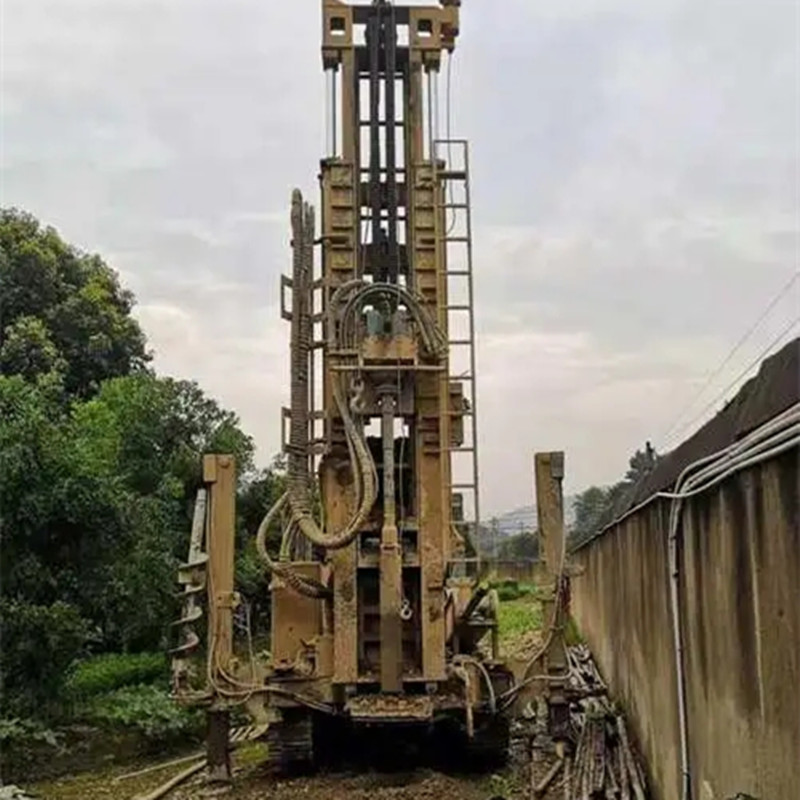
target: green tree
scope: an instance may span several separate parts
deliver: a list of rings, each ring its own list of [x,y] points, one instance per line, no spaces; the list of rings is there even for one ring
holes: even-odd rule
[[[638,450],[629,460],[629,467],[623,480],[611,486],[603,487],[593,486],[576,496],[573,507],[575,519],[570,535],[570,546],[575,546],[585,541],[615,520],[628,504],[636,487],[654,468],[659,457],[648,441],[643,450]]]
[[[500,544],[498,556],[500,560],[512,560],[516,561],[525,560],[534,560],[538,558],[539,552],[539,543],[536,534],[530,531],[523,531],[507,538]]]
[[[37,376],[52,372],[63,373],[67,365],[60,355],[44,322],[36,317],[22,316],[7,327],[2,348],[0,350],[0,373],[8,375],[21,375],[28,379],[33,379]]]
[[[15,209],[0,209],[0,375],[22,374],[28,377],[57,368],[63,372],[66,392],[85,398],[96,392],[104,379],[143,369],[150,358],[145,349],[145,336],[131,314],[134,302],[133,294],[121,287],[117,274],[96,255],[87,255],[66,244],[53,228],[43,228],[33,216]]]
[[[241,488],[237,501],[236,585],[250,606],[252,625],[262,629],[267,627],[269,608],[269,586],[270,576],[257,553],[255,545],[255,535],[266,513],[287,489],[286,467],[281,458],[276,458],[269,467],[251,476]],[[270,553],[277,554],[280,548],[282,537],[281,521],[276,521],[267,533],[267,546]]]
[[[584,541],[602,527],[602,522],[608,511],[609,505],[609,489],[594,486],[576,496],[573,507],[575,518],[570,536],[574,544]]]
[[[134,651],[159,649],[167,643],[168,623],[177,616],[176,567],[186,556],[194,497],[201,482],[202,455],[213,452],[234,454],[242,484],[239,569],[253,595],[265,596],[264,569],[252,561],[249,532],[264,506],[279,496],[286,475],[277,467],[258,475],[254,471],[254,444],[242,431],[237,416],[207,396],[196,383],[158,377],[146,368],[145,338],[130,315],[134,297],[120,286],[116,276],[98,257],[82,255],[29,215],[3,210],[0,214],[0,550],[0,634],[2,638],[0,712],[33,713],[53,707],[71,661],[90,651]]]
[[[633,485],[650,473],[654,468],[659,457],[649,441],[647,442],[644,449],[638,450],[629,460],[629,468],[625,476],[625,482],[629,484]]]

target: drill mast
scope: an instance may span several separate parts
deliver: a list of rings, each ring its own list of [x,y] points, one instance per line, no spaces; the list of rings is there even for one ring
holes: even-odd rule
[[[291,324],[291,407],[283,411],[284,448],[287,459],[288,490],[264,518],[256,538],[257,549],[271,574],[271,654],[265,663],[237,656],[228,631],[237,599],[233,590],[233,517],[214,517],[214,509],[232,502],[230,483],[217,483],[222,467],[208,463],[209,513],[206,517],[211,628],[205,691],[190,691],[188,657],[200,641],[191,629],[199,614],[192,598],[203,589],[204,555],[192,552],[182,574],[187,599],[182,620],[183,642],[175,652],[175,694],[184,699],[211,703],[212,719],[222,719],[232,705],[244,703],[256,721],[269,726],[272,756],[284,765],[313,758],[320,724],[421,723],[426,731],[443,715],[465,722],[469,737],[477,742],[481,718],[494,738],[500,716],[495,699],[513,684],[513,674],[499,661],[496,630],[496,594],[474,580],[479,564],[468,533],[479,526],[469,156],[465,140],[439,140],[436,79],[459,34],[459,0],[440,0],[439,5],[400,7],[383,0],[365,6],[322,0],[322,58],[330,88],[330,151],[320,164],[321,218],[296,189],[292,197],[292,273],[281,280],[281,313]],[[269,555],[269,532],[282,532],[280,556]],[[477,646],[491,632],[490,648]],[[500,748],[508,731],[500,725]]]
[[[351,688],[378,681],[383,692],[401,692],[407,683],[444,681],[446,677],[445,587],[466,532],[453,524],[454,501],[462,512],[464,493],[472,493],[471,511],[477,522],[477,443],[475,435],[474,356],[467,144],[435,140],[433,85],[445,52],[452,55],[459,30],[459,2],[425,7],[399,7],[383,1],[360,7],[328,0],[323,3],[323,66],[328,73],[332,97],[333,153],[321,163],[321,266],[317,284],[321,296],[320,345],[323,392],[320,419],[323,451],[319,472],[324,518],[333,532],[346,528],[358,512],[355,502],[359,487],[343,478],[341,464],[348,452],[347,425],[336,396],[344,396],[360,432],[379,427],[379,435],[363,437],[375,466],[377,481],[373,506],[366,466],[361,474],[365,515],[350,545],[331,552],[335,585],[355,586],[355,591],[333,591],[334,683]],[[467,347],[460,380],[451,377],[452,350]],[[467,477],[454,487],[453,466],[458,454],[465,455]],[[448,257],[458,242],[462,249],[459,272],[448,270]],[[463,157],[458,172],[440,157],[457,150]],[[451,321],[462,329],[459,345],[450,336]],[[459,294],[461,305],[451,305],[450,294]]]

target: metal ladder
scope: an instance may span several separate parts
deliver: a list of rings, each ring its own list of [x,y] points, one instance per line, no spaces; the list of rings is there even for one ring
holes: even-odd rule
[[[448,374],[448,385],[458,381],[464,386],[464,396],[469,403],[469,409],[464,411],[464,417],[468,418],[471,435],[468,442],[461,446],[447,445],[449,453],[471,453],[471,481],[450,484],[451,492],[473,497],[475,544],[477,559],[464,559],[465,562],[480,563],[480,506],[477,416],[477,399],[474,297],[471,197],[469,170],[469,142],[464,139],[438,139],[433,142],[434,177],[443,190],[436,193],[436,219],[445,218],[445,230],[442,239],[446,268],[448,305],[446,309],[449,322],[451,312],[462,312],[467,315],[468,331],[466,338],[453,338],[448,323],[448,347],[451,353],[462,348],[468,351],[468,373],[460,375]],[[466,303],[450,304],[453,294],[462,294],[466,283]],[[471,523],[462,521],[462,525],[468,529]],[[454,260],[459,266],[455,269],[450,266]],[[462,224],[458,225],[460,213]],[[460,192],[454,189],[460,185]],[[462,256],[454,259],[455,254]],[[461,200],[455,200],[460,194]]]

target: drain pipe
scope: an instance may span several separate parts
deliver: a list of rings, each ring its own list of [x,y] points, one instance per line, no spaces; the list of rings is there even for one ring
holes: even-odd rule
[[[688,732],[683,633],[680,599],[680,569],[678,549],[680,542],[681,518],[683,502],[687,499],[709,490],[737,472],[764,462],[800,445],[800,403],[791,408],[745,438],[724,450],[690,464],[679,476],[673,493],[659,493],[657,497],[671,499],[668,547],[668,559],[670,575],[670,599],[676,666],[681,768],[681,800],[692,800],[691,770]]]

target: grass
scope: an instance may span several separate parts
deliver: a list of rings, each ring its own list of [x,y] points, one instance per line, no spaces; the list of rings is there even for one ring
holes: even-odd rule
[[[517,600],[501,602],[498,613],[499,617],[499,628],[501,643],[512,640],[532,631],[541,630],[543,623],[542,606],[531,598],[523,598]]]

